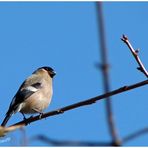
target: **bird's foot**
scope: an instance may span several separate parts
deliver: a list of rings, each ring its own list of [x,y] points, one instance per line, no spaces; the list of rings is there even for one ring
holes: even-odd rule
[[[22,113],[24,122],[26,126],[31,123],[27,122],[29,121],[27,120],[33,118],[33,115],[28,118],[26,118],[24,114],[25,113]]]
[[[23,119],[26,120],[27,119],[24,114],[25,113],[20,113],[23,115]]]
[[[39,113],[39,119],[41,119],[43,114],[43,112],[42,112],[37,109],[32,109],[36,112]]]
[[[39,119],[41,119],[43,114],[45,113],[41,112],[39,114]]]

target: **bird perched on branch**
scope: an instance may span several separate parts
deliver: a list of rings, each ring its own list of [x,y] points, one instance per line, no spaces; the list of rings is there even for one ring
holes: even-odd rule
[[[33,72],[31,76],[26,79],[22,84],[16,94],[13,98],[10,104],[9,108],[3,121],[1,125],[1,126],[5,126],[11,116],[17,112],[21,112],[25,119],[25,115],[23,114],[28,114],[39,113],[40,115],[43,114],[43,110],[47,108],[51,101],[53,91],[52,88],[52,80],[56,73],[55,72],[51,67],[42,67]]]

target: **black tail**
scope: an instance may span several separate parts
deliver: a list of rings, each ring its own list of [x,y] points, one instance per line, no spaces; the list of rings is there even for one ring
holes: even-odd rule
[[[6,116],[3,121],[1,125],[1,126],[5,126],[12,115],[13,114],[6,114]]]

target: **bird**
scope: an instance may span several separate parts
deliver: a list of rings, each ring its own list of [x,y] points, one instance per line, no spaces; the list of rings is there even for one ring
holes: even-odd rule
[[[11,116],[18,112],[19,112],[23,115],[24,119],[26,119],[24,114],[31,114],[38,113],[41,115],[42,115],[44,110],[48,107],[51,101],[52,96],[53,92],[53,85],[52,87],[53,78],[56,74],[56,73],[53,68],[46,66],[42,67],[41,67],[34,71],[31,76],[28,77],[22,84],[14,96],[9,106],[8,110],[2,123],[1,126],[5,127],[7,123]]]

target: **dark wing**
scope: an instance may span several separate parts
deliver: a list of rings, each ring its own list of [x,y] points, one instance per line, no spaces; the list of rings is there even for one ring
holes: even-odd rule
[[[27,87],[22,89],[21,91],[21,89],[17,92],[15,96],[16,100],[15,101],[19,103],[21,103],[29,97],[34,93],[37,91],[38,91],[39,88],[41,88],[41,83],[37,82],[29,86],[27,86]]]
[[[28,81],[30,80],[28,80],[24,82],[20,87],[16,94],[13,98],[11,104],[10,104],[8,112],[5,114],[15,113],[17,110],[20,104],[34,93],[37,91],[38,91],[38,89],[42,87],[40,82],[31,83],[31,85],[27,85],[29,84]]]

